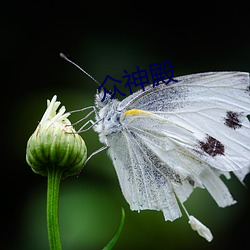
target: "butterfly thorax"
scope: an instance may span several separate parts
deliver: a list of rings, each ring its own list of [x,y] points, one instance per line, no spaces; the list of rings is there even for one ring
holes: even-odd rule
[[[108,145],[107,137],[108,137],[115,133],[120,132],[123,128],[119,121],[121,113],[121,112],[117,110],[117,105],[118,107],[119,101],[114,99],[105,104],[102,108],[101,107],[97,113],[96,118],[97,123],[94,127],[94,131],[98,132],[100,141],[105,144]]]

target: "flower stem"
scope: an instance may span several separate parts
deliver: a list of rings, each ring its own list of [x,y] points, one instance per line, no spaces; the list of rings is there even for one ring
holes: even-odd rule
[[[47,223],[48,235],[50,250],[61,250],[60,232],[59,229],[59,210],[58,212],[59,204],[58,206],[59,200],[59,194],[60,182],[62,174],[63,171],[59,168],[54,166],[53,168],[49,167],[48,170],[47,194]]]

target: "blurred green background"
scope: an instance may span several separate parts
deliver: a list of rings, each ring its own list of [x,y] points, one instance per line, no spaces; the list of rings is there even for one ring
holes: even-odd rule
[[[58,56],[63,51],[101,83],[107,74],[119,80],[124,74],[123,70],[130,72],[136,71],[136,66],[146,70],[150,64],[170,60],[174,68],[174,76],[208,71],[229,70],[249,71],[250,67],[249,19],[247,9],[234,3],[221,8],[214,2],[206,2],[201,6],[178,3],[175,7],[165,2],[104,1],[100,2],[49,1],[35,2],[16,1],[2,4],[1,11],[1,42],[2,130],[3,137],[2,148],[2,205],[1,249],[47,250],[48,246],[46,226],[46,178],[34,174],[25,161],[26,142],[35,129],[46,107],[46,100],[56,94],[68,111],[92,105],[97,87],[93,81]],[[161,212],[153,211],[132,212],[122,196],[114,168],[106,153],[102,152],[90,160],[79,177],[70,177],[62,181],[60,195],[60,224],[63,250],[102,249],[113,235],[119,223],[121,215],[121,206],[125,209],[126,215],[125,224],[121,235],[114,249],[225,249],[234,244],[239,249],[248,249],[249,225],[249,189],[240,184],[234,177],[226,182],[238,203],[228,208],[219,208],[205,190],[196,190],[185,204],[189,211],[211,229],[214,239],[210,244],[190,229],[185,216],[173,222],[165,222]],[[87,146],[89,154],[102,146],[93,130],[82,134]],[[78,114],[71,117],[71,121],[76,121],[84,114]],[[250,187],[250,176],[245,180],[246,186]]]

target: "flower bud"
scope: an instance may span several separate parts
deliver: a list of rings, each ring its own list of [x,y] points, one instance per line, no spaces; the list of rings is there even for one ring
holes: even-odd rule
[[[26,159],[27,162],[35,173],[47,176],[48,172],[51,168],[59,168],[56,170],[62,171],[62,177],[65,177],[77,174],[83,165],[87,157],[87,150],[84,142],[80,135],[76,133],[70,122],[67,118],[71,113],[65,113],[66,109],[63,105],[57,114],[56,112],[61,102],[56,101],[57,96],[54,96],[52,100],[47,102],[47,109],[44,114],[41,121],[34,132],[29,139],[27,144]]]

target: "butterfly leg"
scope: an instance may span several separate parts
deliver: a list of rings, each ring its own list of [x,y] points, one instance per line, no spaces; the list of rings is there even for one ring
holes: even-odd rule
[[[102,146],[102,147],[90,154],[90,155],[85,162],[84,164],[85,166],[87,162],[95,155],[99,153],[108,148],[108,146]]]
[[[97,122],[91,121],[93,120],[89,120],[81,126],[78,130],[77,133],[80,133],[85,132],[91,129]],[[88,124],[91,124],[89,127],[85,128]]]
[[[83,168],[90,159],[95,155],[99,153],[108,148],[108,146],[104,146],[102,147],[90,154],[90,155],[86,160],[84,164],[79,171],[78,170],[77,176],[79,176]]]
[[[82,118],[73,124],[72,125],[74,126],[80,123],[88,118],[94,113],[96,116],[97,114],[97,112],[95,106],[88,106],[90,107],[86,107],[78,110],[71,111],[70,114],[78,112],[82,112],[89,109],[93,109],[91,111]],[[91,121],[93,120],[89,120],[81,126],[78,130],[77,133],[79,133],[87,131],[93,127],[97,122]],[[84,128],[89,124],[91,124],[88,128]]]
[[[72,125],[75,125],[79,123],[88,118],[91,114],[95,113],[96,115],[96,108],[93,106],[88,106],[90,107],[86,107],[78,110],[70,111],[70,114],[78,112],[82,112],[88,109],[92,109],[88,114]]]

